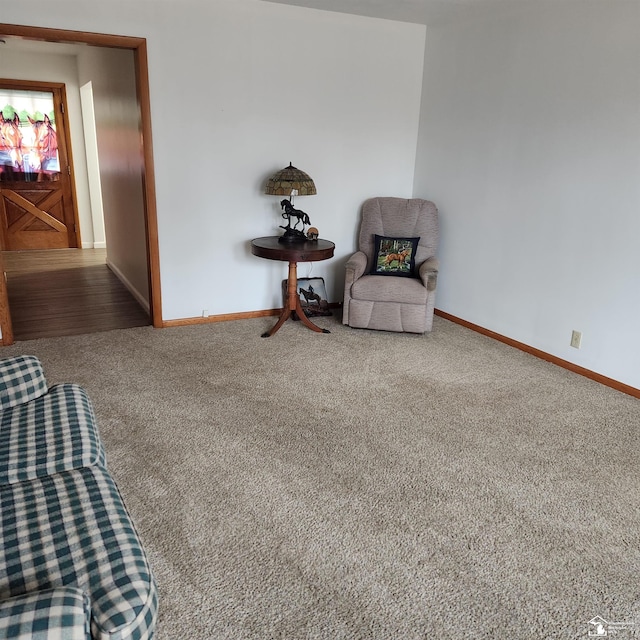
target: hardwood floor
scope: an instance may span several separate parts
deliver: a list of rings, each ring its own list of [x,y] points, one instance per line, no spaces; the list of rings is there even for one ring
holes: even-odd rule
[[[47,337],[74,335],[124,328],[149,325],[150,319],[148,314],[109,268],[106,264],[106,249],[59,249],[40,251],[5,251],[3,257],[15,341]]]

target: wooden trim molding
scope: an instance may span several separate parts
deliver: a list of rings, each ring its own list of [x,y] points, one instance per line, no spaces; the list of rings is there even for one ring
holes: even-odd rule
[[[256,311],[214,315],[203,317],[199,317],[182,319],[170,320],[163,322],[163,327],[169,327],[205,324],[262,317],[279,316],[282,311],[281,307],[276,309],[262,310]],[[342,307],[342,303],[329,303],[329,309],[338,309]]]
[[[151,117],[151,106],[149,84],[147,48],[146,40],[142,39],[134,50],[134,62],[135,66],[137,95],[141,113],[143,168],[143,180],[146,234],[147,242],[148,265],[150,300],[150,315],[153,326],[160,329],[163,325],[162,318],[159,243],[157,217],[155,175],[155,171],[152,140]]]
[[[12,24],[0,24],[0,33],[4,35],[13,36],[45,42],[60,43],[60,42],[85,44],[115,48],[130,49],[136,49],[145,38],[72,30]]]
[[[640,398],[640,389],[625,384],[597,373],[555,356],[472,323],[452,315],[446,312],[436,309],[435,314],[443,318],[513,347],[534,356],[592,380],[621,392],[632,396],[636,398]]]
[[[0,251],[0,330],[2,333],[1,341],[3,346],[14,344],[14,338],[12,322],[9,312],[8,303],[1,303],[8,300],[6,277],[6,273],[4,269],[4,263],[2,255],[2,251]]]
[[[199,317],[169,320],[163,322],[162,327],[166,328],[171,327],[184,326],[188,326],[213,323],[262,317],[276,316],[280,314],[282,309],[275,309],[247,312],[241,312],[237,313],[212,315],[204,317]]]

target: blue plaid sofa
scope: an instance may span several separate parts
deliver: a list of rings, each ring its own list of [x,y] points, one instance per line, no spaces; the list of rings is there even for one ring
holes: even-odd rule
[[[106,467],[105,453],[97,430],[93,407],[85,391],[76,384],[59,384],[48,387],[41,364],[35,356],[19,356],[0,360],[0,638],[28,640],[150,640],[153,636],[157,615],[157,587],[139,538],[117,488]]]

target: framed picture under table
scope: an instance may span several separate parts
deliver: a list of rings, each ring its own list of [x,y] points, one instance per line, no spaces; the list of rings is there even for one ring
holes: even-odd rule
[[[297,285],[300,302],[301,307],[307,317],[330,316],[332,315],[327,298],[324,278],[318,277],[316,278],[298,278]],[[287,280],[283,280],[282,285],[283,305],[286,305],[287,297]],[[298,320],[297,315],[294,311],[291,318]]]

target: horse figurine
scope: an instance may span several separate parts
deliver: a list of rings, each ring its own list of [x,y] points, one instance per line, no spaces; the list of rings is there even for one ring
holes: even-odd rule
[[[32,168],[41,171],[50,171],[55,172],[59,171],[57,134],[48,116],[45,114],[43,120],[35,120],[28,116],[29,121],[33,128],[34,134],[33,155]]]
[[[288,219],[288,227],[290,227],[291,219],[293,217],[298,218],[294,225],[292,229],[296,229],[296,228],[301,221],[304,226],[310,224],[310,220],[308,214],[300,210],[294,208],[291,202],[287,199],[283,199],[280,204],[283,210],[282,217]]]
[[[7,119],[0,111],[0,172],[4,170],[21,170],[23,165],[23,141],[19,126],[20,121],[17,113],[15,113],[13,118]]]

